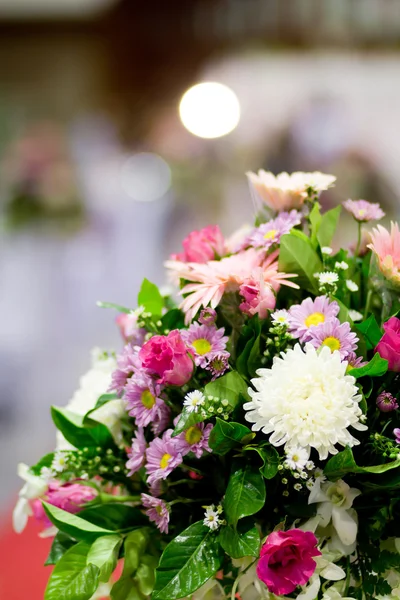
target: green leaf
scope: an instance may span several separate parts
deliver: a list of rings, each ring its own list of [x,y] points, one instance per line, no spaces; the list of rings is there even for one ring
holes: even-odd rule
[[[156,573],[156,579],[155,588],[151,600],[169,600],[188,596],[194,592],[213,576],[221,567],[223,556],[222,550],[217,540],[217,535],[199,521],[190,526],[168,544],[162,555]]]
[[[54,457],[54,452],[47,454],[43,457],[34,465],[30,467],[30,471],[36,476],[40,476],[42,468],[50,468],[52,464]]]
[[[371,349],[376,347],[382,337],[383,334],[378,324],[374,315],[370,315],[368,319],[356,325],[356,329],[363,335],[367,344],[367,349]]]
[[[84,426],[83,421],[84,417],[76,414],[66,409],[52,406],[51,411],[52,419],[56,426],[68,441],[77,448],[81,448],[98,446],[115,448],[114,440],[110,432],[106,426],[91,419],[86,419]]]
[[[225,497],[224,504],[225,513],[228,524],[235,526],[239,519],[256,513],[264,506],[266,494],[264,478],[257,468],[247,463],[237,461],[233,463],[231,475],[228,484]]]
[[[217,418],[216,423],[211,432],[209,440],[209,445],[215,454],[222,456],[226,454],[230,450],[239,444],[245,438],[246,442],[252,434],[251,430],[247,427],[239,423],[229,422],[229,423]]]
[[[368,467],[361,467],[356,464],[351,447],[346,447],[343,451],[332,457],[325,466],[324,473],[330,480],[336,480],[349,473],[372,474],[381,474],[396,468],[400,467],[400,458],[385,464]]]
[[[320,210],[320,205],[316,201],[309,215],[309,220],[311,227],[311,241],[314,247],[316,247],[318,242],[317,236],[321,222],[322,216]]]
[[[88,544],[82,542],[75,545],[68,550],[56,565],[50,577],[45,594],[45,600],[89,600],[93,595],[98,587],[99,575],[99,571],[98,567],[92,564],[87,565],[86,562],[87,555],[90,548]]]
[[[143,595],[147,597],[153,592],[155,581],[156,568],[158,565],[158,560],[156,557],[149,555],[142,556],[140,564],[136,572],[135,578],[138,584],[139,590]]]
[[[178,435],[184,431],[198,423],[203,422],[207,418],[209,418],[205,412],[205,411],[200,410],[197,412],[190,412],[184,409],[181,414],[172,434],[172,438]]]
[[[42,503],[47,516],[54,525],[60,530],[76,539],[91,543],[100,536],[114,534],[114,532],[95,525],[83,519],[76,515],[67,512],[57,507],[43,501]]]
[[[118,561],[119,551],[123,541],[122,537],[115,535],[110,535],[97,538],[92,545],[88,553],[87,560],[87,565],[92,564],[98,567],[100,571],[99,580],[103,582],[108,582],[112,573],[115,569]]]
[[[270,444],[267,443],[263,445],[249,445],[244,447],[242,451],[253,451],[257,453],[263,461],[263,465],[259,469],[261,474],[263,475],[265,479],[273,479],[276,475],[278,471],[279,461],[280,463],[279,455],[276,449]]]
[[[146,311],[156,316],[161,316],[164,305],[164,300],[157,286],[145,278],[142,283],[142,285],[138,295],[138,305],[144,307]]]
[[[145,600],[144,596],[140,593],[137,586],[137,582],[130,576],[122,576],[113,586],[111,593],[111,600]]]
[[[260,549],[260,535],[257,529],[251,519],[243,519],[238,525],[237,529],[227,526],[221,529],[218,539],[223,549],[230,557],[238,559],[243,557],[250,556],[258,557]]]
[[[83,422],[84,425],[86,421],[89,416],[90,415],[104,405],[111,401],[118,399],[118,395],[116,393],[112,392],[111,393],[107,393],[100,396],[97,401],[95,407],[87,412],[84,417]]]
[[[282,236],[280,241],[279,270],[283,272],[290,273],[299,275],[294,282],[312,293],[318,293],[318,288],[315,274],[321,272],[322,268],[322,263],[317,253],[313,247],[311,241],[306,242],[292,233]]]
[[[256,377],[256,371],[260,368],[261,360],[261,353],[260,349],[261,339],[261,335],[259,335],[255,341],[255,342],[251,349],[248,360],[248,370],[250,377]]]
[[[170,310],[165,314],[161,318],[163,330],[167,329],[171,330],[178,329],[182,329],[184,326],[184,314],[179,308],[175,308]]]
[[[240,375],[244,377],[248,377],[249,375],[248,363],[250,354],[255,344],[256,338],[254,333],[253,336],[247,341],[243,350],[239,355],[236,361],[236,368]]]
[[[103,308],[109,308],[114,309],[121,313],[129,314],[129,313],[133,312],[133,309],[129,308],[116,304],[108,302],[99,301],[96,303],[98,307]]]
[[[149,537],[146,529],[139,529],[130,533],[125,540],[124,549],[125,556],[123,574],[126,575],[132,575],[137,571],[142,557],[149,542]]]
[[[215,398],[228,400],[230,407],[232,411],[238,404],[240,400],[240,395],[249,400],[248,387],[246,383],[237,371],[231,371],[212,382],[208,383],[205,387],[204,392],[205,396],[212,396]]]
[[[341,211],[341,204],[323,214],[321,220],[318,231],[317,236],[318,241],[321,247],[330,246],[332,242],[338,223]]]
[[[119,503],[109,503],[101,505],[86,508],[79,513],[80,517],[101,528],[106,529],[114,533],[129,530],[148,525],[148,519],[139,509],[131,506]]]
[[[59,561],[69,548],[76,544],[76,541],[68,535],[61,531],[59,531],[54,538],[52,544],[50,551],[45,563],[45,566],[54,565]]]
[[[361,367],[356,368],[352,368],[348,370],[348,374],[358,379],[365,376],[376,377],[381,377],[387,372],[388,368],[388,361],[380,356],[379,353],[375,353],[372,359],[365,365]]]

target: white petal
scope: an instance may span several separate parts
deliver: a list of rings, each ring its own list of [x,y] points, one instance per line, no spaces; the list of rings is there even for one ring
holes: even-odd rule
[[[329,580],[336,581],[343,579],[347,576],[345,572],[342,568],[337,565],[333,563],[328,563],[328,564],[321,572],[320,570],[320,575],[325,579]]]
[[[346,545],[352,545],[356,539],[357,535],[357,523],[353,516],[352,516],[350,512],[342,508],[334,506],[332,512],[332,521],[335,528],[342,543]]]
[[[320,523],[322,527],[326,527],[329,523],[331,521],[333,509],[333,505],[329,502],[322,502],[322,503],[318,505],[317,513],[320,517],[321,523]]]
[[[306,589],[297,596],[297,600],[316,600],[320,587],[320,578],[317,576],[313,576],[310,581]]]
[[[15,507],[13,513],[12,517],[13,527],[16,533],[21,533],[25,529],[28,519],[32,515],[32,511],[28,501],[24,498],[19,498]]]

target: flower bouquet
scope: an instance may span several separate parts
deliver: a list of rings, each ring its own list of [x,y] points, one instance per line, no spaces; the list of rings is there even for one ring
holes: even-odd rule
[[[117,323],[125,343],[118,355],[95,350],[92,367],[67,407],[51,407],[58,434],[56,450],[31,467],[19,465],[19,473],[25,480],[14,514],[15,529],[21,532],[30,514],[43,522],[44,534],[55,536],[46,565],[54,565],[46,591],[45,600],[86,600],[103,597],[119,600],[235,599],[364,600],[400,598],[400,420],[399,416],[400,322],[394,302],[389,312],[382,300],[386,288],[393,291],[400,282],[400,233],[397,225],[375,228],[364,244],[361,224],[384,217],[380,206],[363,201],[346,200],[343,207],[354,217],[358,240],[351,249],[331,249],[342,206],[322,213],[319,196],[336,178],[318,173],[270,174],[248,174],[251,190],[259,205],[255,226],[244,229],[226,240],[217,226],[193,232],[183,241],[183,250],[165,263],[181,299],[180,304],[145,279],[134,310],[101,302],[101,306],[118,309]]]

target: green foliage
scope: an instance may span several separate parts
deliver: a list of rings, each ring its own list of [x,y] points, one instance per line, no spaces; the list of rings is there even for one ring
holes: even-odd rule
[[[357,379],[365,376],[374,377],[381,377],[387,372],[388,368],[388,361],[380,357],[379,353],[376,353],[371,360],[365,365],[361,367],[349,369],[348,373]]]
[[[320,206],[318,202],[315,202],[311,210],[308,218],[309,218],[311,233],[311,241],[314,247],[317,247],[318,243],[318,232],[321,224],[322,216],[320,210]]]
[[[40,476],[42,468],[50,468],[52,464],[54,457],[54,452],[47,454],[43,457],[34,465],[30,467],[30,471],[36,476]]]
[[[96,446],[115,448],[115,444],[112,435],[106,426],[91,419],[86,419],[84,424],[84,418],[66,409],[52,406],[51,413],[54,423],[58,429],[71,444],[77,448],[98,447]]]
[[[215,454],[223,456],[233,448],[243,442],[243,440],[247,441],[250,438],[255,436],[247,426],[234,422],[226,422],[218,418],[217,417],[216,423],[210,434],[209,445]]]
[[[248,452],[256,452],[262,460],[263,464],[260,468],[260,472],[264,477],[266,479],[273,479],[278,472],[278,468],[280,460],[279,455],[276,449],[271,445],[267,442],[255,445],[248,445],[243,448],[243,451]]]
[[[71,547],[62,557],[56,565],[50,577],[46,590],[44,600],[89,600],[97,589],[99,580],[100,571],[98,567],[92,564],[87,564],[87,556],[91,546],[86,543],[82,542]]]
[[[199,521],[189,527],[168,544],[162,555],[156,573],[156,580],[152,600],[170,600],[174,598],[182,598],[190,595],[199,588],[218,571],[222,563],[223,553],[217,539],[217,535]]]
[[[101,308],[109,308],[117,310],[119,313],[123,313],[127,314],[131,313],[133,309],[128,308],[120,305],[108,302],[98,301],[97,306]]]
[[[310,292],[317,294],[318,290],[317,281],[314,275],[322,270],[322,263],[310,240],[307,241],[293,234],[293,232],[282,237],[280,243],[279,266],[279,270],[283,272],[297,274],[298,276],[295,280],[296,284]]]
[[[58,532],[54,538],[52,544],[50,551],[44,566],[55,565],[61,558],[72,546],[76,544],[76,541],[62,531],[58,531]]]
[[[251,556],[258,557],[260,549],[260,536],[259,532],[251,519],[243,519],[236,528],[230,526],[226,526],[221,529],[218,539],[223,549],[230,557],[238,559],[247,556]]]
[[[125,504],[111,503],[97,505],[83,509],[79,514],[81,518],[93,524],[113,532],[123,532],[142,527],[148,524],[148,519],[139,509]]]
[[[177,423],[172,434],[172,438],[178,435],[189,428],[197,424],[203,422],[207,418],[207,414],[202,410],[190,412],[184,408]]]
[[[228,401],[230,409],[234,410],[239,403],[242,397],[247,400],[249,399],[248,392],[248,387],[246,383],[237,371],[231,371],[212,382],[208,383],[205,387],[204,394],[221,400],[225,399]]]
[[[346,447],[343,451],[331,457],[325,466],[324,473],[330,480],[336,480],[341,478],[350,473],[371,474],[379,475],[396,468],[400,467],[400,459],[384,464],[368,467],[360,467],[356,464],[351,447]]]
[[[93,413],[104,405],[111,401],[112,401],[118,398],[117,394],[113,392],[110,393],[102,394],[98,399],[94,408],[88,411],[84,417],[82,424],[85,425],[87,422],[89,426],[91,422],[92,421],[88,421],[88,417]]]
[[[244,517],[252,515],[258,512],[264,506],[266,494],[264,479],[259,470],[255,467],[244,461],[234,461],[224,500],[224,507],[226,519],[229,525],[236,526],[239,520]]]
[[[321,247],[330,246],[332,242],[334,235],[336,231],[341,212],[341,207],[340,205],[323,214],[318,228],[317,237],[319,243]]]
[[[368,319],[356,325],[356,330],[363,335],[367,345],[367,349],[372,349],[376,347],[380,340],[383,334],[378,324],[374,315],[370,315]]]
[[[61,531],[78,540],[90,543],[99,537],[106,535],[110,535],[115,532],[93,524],[86,520],[76,515],[67,512],[53,505],[43,502],[43,506],[47,516],[54,525]]]
[[[174,309],[169,310],[166,314],[162,316],[161,321],[163,330],[168,329],[168,330],[181,329],[184,327],[184,314],[181,310],[177,308],[172,308]]]
[[[164,300],[157,286],[145,278],[142,283],[142,285],[138,295],[138,305],[144,307],[146,311],[157,317],[161,316],[164,305]]]
[[[100,572],[99,576],[99,580],[103,582],[108,582],[112,573],[115,569],[118,561],[119,551],[123,541],[122,537],[115,535],[110,535],[97,538],[92,545],[88,553],[87,560],[87,565],[92,564],[98,567]]]

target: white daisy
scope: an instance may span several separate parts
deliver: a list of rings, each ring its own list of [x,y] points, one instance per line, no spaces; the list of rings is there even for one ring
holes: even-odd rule
[[[351,309],[349,311],[349,316],[352,320],[354,322],[360,321],[363,319],[363,315],[359,312],[355,310]]]
[[[56,473],[60,473],[64,471],[66,467],[66,453],[62,451],[56,451],[54,455],[54,456],[51,467],[52,471]]]
[[[359,422],[362,414],[359,404],[361,397],[355,384],[355,378],[346,374],[347,363],[341,361],[340,353],[336,351],[332,353],[328,347],[317,350],[307,343],[304,350],[298,343],[294,348],[276,358],[271,368],[257,370],[258,377],[252,380],[254,388],[248,388],[252,400],[244,405],[246,420],[253,423],[252,430],[257,431],[261,430],[270,435],[269,442],[275,446],[285,445],[285,449],[296,447],[304,448],[307,453],[306,463],[313,447],[317,450],[321,460],[325,460],[329,455],[338,453],[337,444],[351,447],[360,443],[347,429],[352,427],[361,431],[368,428]]]
[[[205,401],[205,397],[203,393],[199,390],[195,390],[186,394],[183,404],[187,411],[188,412],[197,412],[199,406],[203,405]]]
[[[306,465],[309,457],[309,452],[303,448],[299,447],[293,447],[295,448],[290,448],[286,451],[286,455],[285,466],[290,469],[295,470],[302,471]]]
[[[333,249],[332,248],[328,246],[325,246],[321,248],[321,250],[322,254],[327,255],[331,255],[333,251]]]
[[[339,278],[338,274],[334,272],[328,271],[329,272],[318,273],[317,276],[320,285],[333,285],[337,283],[339,279]]]
[[[283,309],[282,310],[278,310],[271,314],[271,318],[274,324],[283,325],[289,326],[289,312]]]
[[[335,264],[335,268],[341,270],[347,270],[349,267],[348,263],[347,263],[344,261],[338,262],[338,260]]]
[[[354,281],[350,280],[346,280],[346,286],[349,291],[353,292],[357,292],[359,289],[359,287]]]
[[[217,530],[221,524],[219,514],[220,514],[217,507],[217,510],[214,505],[212,505],[205,507],[206,509],[205,513],[205,517],[203,521],[204,525],[208,527],[212,530]]]

